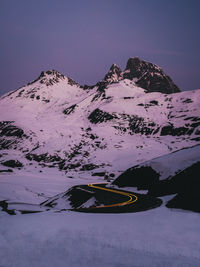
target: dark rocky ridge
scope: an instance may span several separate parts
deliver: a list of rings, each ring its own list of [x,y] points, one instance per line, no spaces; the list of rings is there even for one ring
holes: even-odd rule
[[[103,80],[109,83],[110,82],[118,82],[123,79],[123,73],[121,69],[115,64],[111,64],[113,65],[111,66],[109,71],[105,76]]]
[[[54,70],[42,71],[38,78],[33,81],[28,83],[27,85],[31,85],[38,81],[48,87],[58,83],[66,78],[68,79],[68,84],[72,85],[76,85],[84,90],[90,90],[94,88],[94,87],[98,87],[99,92],[103,93],[109,84],[116,83],[122,80],[126,79],[133,80],[136,85],[146,90],[146,92],[159,92],[167,94],[173,93],[180,92],[180,90],[174,83],[170,77],[164,73],[162,69],[158,66],[152,63],[142,60],[137,57],[133,57],[128,59],[125,70],[123,72],[116,64],[112,64],[108,72],[101,81],[98,82],[94,85],[80,85],[72,79],[63,75],[58,71]],[[7,96],[11,95],[20,89],[18,97],[21,97],[24,90],[22,87],[14,91],[13,91],[6,95],[1,97],[2,99]],[[29,97],[33,98],[36,96],[33,94]],[[36,98],[38,101],[40,98],[38,95]],[[48,100],[42,100],[48,103]]]
[[[145,89],[149,92],[160,92],[170,94],[168,93],[173,93],[180,92],[180,89],[175,85],[170,77],[165,74],[161,68],[156,65],[152,63],[148,62],[142,60],[137,57],[133,57],[135,58],[129,58],[123,76],[123,78],[126,78],[132,80],[135,78],[137,79],[136,82],[137,85]]]
[[[125,70],[123,72],[117,64],[112,64],[108,72],[101,81],[92,86],[85,85],[80,87],[84,89],[92,89],[96,86],[101,91],[105,90],[109,84],[116,83],[124,79],[128,79],[134,81],[136,85],[144,89],[148,92],[159,92],[167,94],[180,92],[180,89],[174,83],[170,77],[164,73],[164,72],[160,67],[155,64],[142,60],[137,57],[133,57],[128,59]]]
[[[140,59],[137,57],[133,57],[128,59],[125,70],[123,72],[116,64],[112,64],[108,72],[101,81],[98,82],[94,85],[80,85],[69,77],[67,77],[68,81],[68,84],[72,85],[76,85],[84,90],[90,90],[97,86],[100,92],[104,92],[109,84],[116,83],[122,80],[126,79],[133,80],[136,85],[144,89],[148,92],[159,92],[168,94],[173,93],[180,92],[180,90],[174,83],[170,77],[165,74],[161,68],[154,64]],[[47,86],[51,86],[54,84],[58,83],[66,78],[63,74],[55,70],[50,70],[46,71],[42,71],[38,78],[33,81],[28,83],[27,85],[31,85],[38,81],[42,84]],[[15,92],[22,88],[20,88],[8,94],[7,96],[11,95]],[[23,91],[21,91],[18,96],[20,97]]]

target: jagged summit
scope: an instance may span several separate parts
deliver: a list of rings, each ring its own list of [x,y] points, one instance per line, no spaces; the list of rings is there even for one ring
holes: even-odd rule
[[[133,57],[128,60],[125,70],[123,74],[123,78],[134,80],[137,85],[145,89],[149,92],[154,92],[171,93],[180,92],[180,89],[175,85],[170,77],[166,75],[160,67],[155,64],[142,60],[137,57]]]
[[[64,80],[65,78],[65,76],[59,72],[53,69],[54,70],[42,71],[40,74],[38,78],[31,82],[27,84],[30,85],[38,81],[42,84],[44,84],[48,86],[55,84],[53,83],[57,83],[61,80]]]
[[[70,78],[63,75],[63,74],[56,70],[52,69],[53,70],[43,71],[42,71],[37,79],[36,79],[32,82],[28,83],[28,85],[30,85],[38,81],[42,84],[46,85],[47,86],[52,86],[54,84],[58,83],[63,80],[68,79],[68,83],[71,85],[75,85],[80,86],[75,81]]]
[[[112,66],[111,66],[109,71],[105,76],[103,80],[109,83],[116,82],[117,82],[123,79],[122,70],[116,65],[118,64],[112,64]]]
[[[118,82],[125,79],[133,80],[136,85],[144,89],[148,92],[156,92],[167,93],[165,94],[180,92],[180,89],[175,85],[170,77],[166,75],[160,67],[155,64],[142,60],[137,57],[132,57],[128,59],[125,70],[123,72],[118,65],[112,64],[108,72],[105,76],[104,79],[96,84],[101,89],[103,84],[104,88],[109,84]]]

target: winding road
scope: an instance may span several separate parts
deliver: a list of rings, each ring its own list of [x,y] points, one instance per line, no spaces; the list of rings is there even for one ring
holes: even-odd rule
[[[106,188],[107,184],[100,183],[102,184],[91,184],[79,186],[84,190],[88,190],[94,194],[96,201],[97,199],[97,204],[89,207],[84,207],[76,209],[76,211],[86,212],[105,213],[112,213],[133,212],[142,211],[154,208],[159,206],[162,204],[162,200],[158,198],[147,195],[135,193],[117,189],[107,187]]]
[[[88,184],[88,186],[94,188],[98,189],[103,190],[117,194],[124,195],[122,196],[127,196],[128,198],[128,200],[126,201],[113,204],[101,206],[97,206],[94,208],[98,208],[113,207],[123,206],[126,205],[131,204],[137,201],[138,199],[139,198],[135,195],[131,193],[124,192],[119,190],[106,188],[104,187],[98,186],[95,184]]]

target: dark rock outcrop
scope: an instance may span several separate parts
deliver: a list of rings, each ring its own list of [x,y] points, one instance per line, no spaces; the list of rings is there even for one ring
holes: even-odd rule
[[[200,208],[199,204],[200,202],[200,198],[199,193],[195,192],[197,193],[195,195],[192,191],[192,195],[189,191],[189,193],[180,193],[178,194],[166,204],[166,207],[171,208],[181,209],[194,211],[196,212],[200,212]]]
[[[68,115],[74,112],[76,107],[78,106],[75,104],[69,107],[64,110],[63,111],[64,114],[67,115]]]
[[[123,75],[122,71],[116,64],[112,64],[112,66],[111,66],[109,71],[105,76],[103,80],[104,81],[110,83],[117,82],[123,79]]]
[[[94,124],[99,123],[105,122],[111,120],[115,118],[115,115],[111,114],[108,113],[99,109],[95,109],[89,116],[88,118],[90,121],[90,122]]]
[[[120,187],[136,187],[139,189],[148,189],[152,186],[159,181],[159,177],[160,175],[153,169],[149,166],[144,166],[140,167],[136,166],[132,168],[131,168],[126,171],[115,180],[114,180],[113,184],[114,184]]]
[[[16,168],[20,168],[24,166],[23,165],[20,161],[16,160],[9,160],[1,163],[3,164],[1,165],[8,167]]]
[[[181,90],[177,87],[169,76],[165,74],[161,68],[155,64],[142,60],[137,57],[132,57],[134,58],[129,58],[126,67],[123,72],[116,64],[112,64],[108,73],[104,76],[103,80],[99,81],[96,85],[100,91],[104,90],[109,84],[116,83],[124,79],[133,80],[137,86],[146,89],[147,92],[161,92],[167,94],[179,92]],[[95,87],[94,86],[85,86],[81,88],[91,89]]]
[[[20,138],[22,138],[24,135],[25,137],[24,132],[23,130],[19,128],[14,125],[6,124],[8,125],[6,125],[2,127],[0,127],[1,130],[0,135],[1,136],[11,137],[12,136]]]
[[[33,81],[27,84],[28,85],[34,84],[34,83],[38,81],[42,84],[45,84],[47,86],[53,85],[54,83],[58,83],[59,81],[64,79],[65,77],[64,75],[59,72],[55,70],[49,70],[47,71],[42,71],[39,77]]]
[[[141,87],[147,90],[147,92],[160,92],[170,94],[168,93],[173,93],[180,92],[180,89],[175,85],[170,77],[165,74],[161,68],[156,65],[152,63],[148,62],[142,60],[137,57],[133,57],[135,58],[129,58],[128,62],[127,63],[126,68],[123,74],[123,78],[132,80],[135,79],[136,84],[140,87]]]
[[[30,85],[33,84],[38,81],[42,84],[45,84],[47,86],[52,86],[54,84],[58,83],[66,78],[65,76],[58,71],[54,70],[50,70],[46,71],[42,71],[38,78],[31,82],[26,85]],[[67,77],[68,81],[68,84],[73,85],[71,86],[75,85],[79,87],[79,84],[74,81],[74,80],[69,77]]]
[[[177,195],[165,205],[169,208],[175,208],[189,210],[200,212],[200,205],[199,207],[200,199],[199,191],[200,189],[199,180],[200,180],[199,176],[200,170],[200,162],[197,162],[183,171],[174,176],[173,178],[169,180],[168,184],[170,184],[168,186],[172,192],[176,192],[178,194]]]
[[[12,148],[15,149],[15,145],[16,145],[24,138],[28,138],[28,137],[21,128],[17,127],[18,126],[13,125],[13,121],[4,121],[0,122],[0,150],[8,149]]]

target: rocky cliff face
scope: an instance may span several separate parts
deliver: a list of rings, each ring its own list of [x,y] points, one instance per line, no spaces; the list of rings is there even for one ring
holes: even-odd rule
[[[162,69],[158,66],[152,63],[142,60],[137,57],[133,57],[128,59],[125,70],[123,71],[115,64],[112,65],[109,71],[101,82],[105,85],[118,82],[122,80],[127,79],[134,81],[137,86],[143,88],[148,92],[159,92],[168,94],[173,93],[180,92],[180,89],[175,85],[170,77],[166,75]],[[96,84],[99,85],[99,83]]]
[[[138,59],[140,58],[134,57],[136,58],[130,58],[127,63],[124,73],[123,77],[131,80],[135,80],[136,84],[140,87],[144,88],[145,89],[149,92],[160,92],[169,94],[172,93],[180,92],[180,89],[175,85],[170,77],[165,74],[161,68],[154,64]]]
[[[123,73],[121,69],[115,64],[111,64],[113,65],[111,66],[109,71],[105,76],[103,80],[106,82],[110,83],[117,82],[118,82],[123,79]]]

